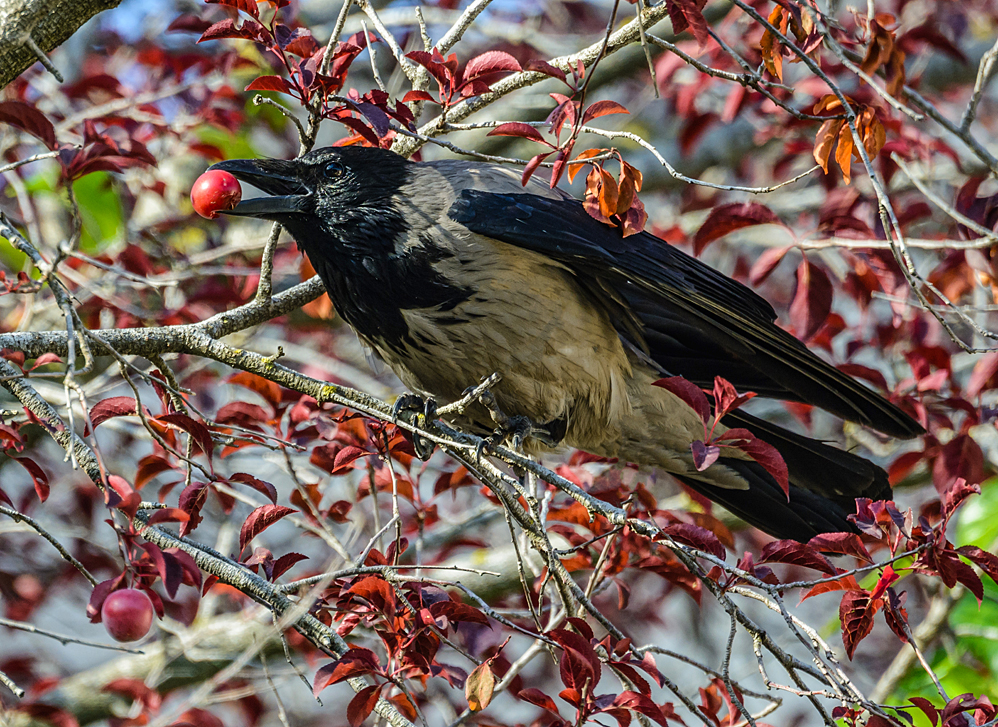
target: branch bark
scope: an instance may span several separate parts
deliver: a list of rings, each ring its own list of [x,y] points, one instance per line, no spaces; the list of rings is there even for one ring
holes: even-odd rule
[[[32,41],[37,48],[46,53],[61,45],[87,21],[101,11],[115,7],[120,4],[121,0],[0,0],[0,88],[5,87],[36,62],[40,60],[32,46]]]

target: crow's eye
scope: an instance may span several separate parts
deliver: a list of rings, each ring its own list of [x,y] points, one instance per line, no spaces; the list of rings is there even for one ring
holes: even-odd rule
[[[324,169],[324,175],[328,178],[335,178],[343,175],[345,169],[344,165],[338,162],[329,162]]]

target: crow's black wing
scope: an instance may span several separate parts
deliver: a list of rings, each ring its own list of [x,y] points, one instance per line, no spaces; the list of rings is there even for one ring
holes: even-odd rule
[[[897,437],[913,437],[923,432],[917,422],[881,396],[814,355],[805,345],[773,323],[777,316],[770,305],[751,290],[646,232],[623,237],[617,229],[594,220],[576,200],[555,200],[531,194],[499,194],[464,189],[448,215],[473,232],[549,256],[572,269],[580,283],[608,309],[620,333],[671,375],[681,375],[703,387],[712,387],[715,375],[723,376],[738,389],[773,398],[805,402]]]

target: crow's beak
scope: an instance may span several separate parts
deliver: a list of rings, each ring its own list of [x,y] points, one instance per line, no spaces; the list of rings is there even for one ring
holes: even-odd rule
[[[218,210],[224,214],[271,219],[275,219],[302,212],[304,208],[304,203],[313,192],[298,178],[298,164],[293,161],[266,159],[255,160],[235,159],[218,162],[208,169],[227,171],[241,181],[258,188],[270,196],[241,201],[233,210]]]

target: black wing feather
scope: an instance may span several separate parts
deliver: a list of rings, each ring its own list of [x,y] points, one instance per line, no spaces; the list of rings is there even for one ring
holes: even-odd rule
[[[806,346],[774,323],[776,315],[769,303],[746,287],[646,232],[623,237],[617,229],[594,220],[577,201],[552,199],[530,194],[499,194],[464,189],[448,215],[473,232],[553,257],[571,268],[585,287],[605,291],[607,304],[620,332],[669,374],[680,375],[704,387],[712,387],[714,375],[721,375],[741,390],[751,390],[763,396],[805,402],[897,437],[912,437],[924,432],[918,423],[890,402],[813,354]]]

